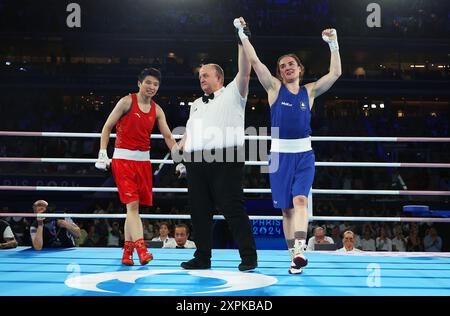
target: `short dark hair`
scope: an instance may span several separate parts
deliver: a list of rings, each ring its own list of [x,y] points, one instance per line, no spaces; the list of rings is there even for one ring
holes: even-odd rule
[[[161,85],[161,73],[158,69],[154,68],[144,68],[140,73],[138,77],[139,82],[141,82],[142,83],[147,76],[152,76],[156,78],[159,82]]]
[[[182,224],[177,224],[175,228],[185,228],[187,234],[191,233],[190,232],[189,228],[186,224],[180,223]]]

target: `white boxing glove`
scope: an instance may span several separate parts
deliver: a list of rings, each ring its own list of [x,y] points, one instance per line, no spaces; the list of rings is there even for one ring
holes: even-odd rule
[[[97,162],[96,160],[95,167],[98,169],[106,171],[110,166],[110,160],[108,157],[106,149],[101,149],[99,152]]]
[[[175,171],[176,169],[176,174],[179,174],[179,179],[186,177],[187,173],[187,171],[185,165],[181,163],[179,163],[179,165],[178,163],[176,167]]]
[[[238,32],[238,36],[240,39],[241,40],[248,39],[248,37],[245,33],[244,31],[244,27],[241,22],[239,18],[235,18],[233,22],[233,24],[237,30]]]
[[[322,37],[324,41],[328,43],[330,48],[331,52],[340,50],[339,49],[339,47],[337,39],[337,31],[334,29],[327,29],[322,32]]]

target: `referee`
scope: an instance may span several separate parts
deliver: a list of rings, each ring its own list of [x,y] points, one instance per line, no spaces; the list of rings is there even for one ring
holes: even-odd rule
[[[238,45],[238,72],[233,81],[224,88],[224,71],[218,64],[207,64],[202,66],[199,71],[199,80],[204,96],[194,101],[190,110],[190,116],[186,126],[185,138],[182,142],[186,164],[189,199],[191,207],[191,215],[197,249],[192,260],[180,264],[185,269],[209,269],[211,265],[212,231],[214,210],[219,209],[227,221],[234,239],[237,243],[242,261],[239,266],[239,271],[248,271],[257,268],[257,258],[256,247],[249,218],[244,207],[243,182],[243,174],[244,160],[242,156],[244,141],[244,117],[251,69],[251,65],[245,55],[241,45]]]

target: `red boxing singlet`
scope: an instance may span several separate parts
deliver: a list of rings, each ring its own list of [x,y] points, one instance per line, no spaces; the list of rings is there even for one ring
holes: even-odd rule
[[[132,105],[130,111],[116,123],[116,135],[115,148],[121,148],[131,150],[148,151],[150,148],[150,138],[156,117],[156,105],[152,99],[151,104],[151,108],[148,114],[140,110],[138,104],[136,94],[131,94],[132,100]]]

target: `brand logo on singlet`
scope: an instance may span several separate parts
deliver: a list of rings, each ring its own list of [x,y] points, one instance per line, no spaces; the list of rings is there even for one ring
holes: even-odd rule
[[[141,118],[140,114],[138,113],[133,113],[136,115],[140,118]]]
[[[281,105],[288,106],[292,107],[291,106],[293,105],[287,102],[281,102]]]
[[[306,105],[302,102],[301,101],[300,108],[301,110],[305,111],[306,109]]]

